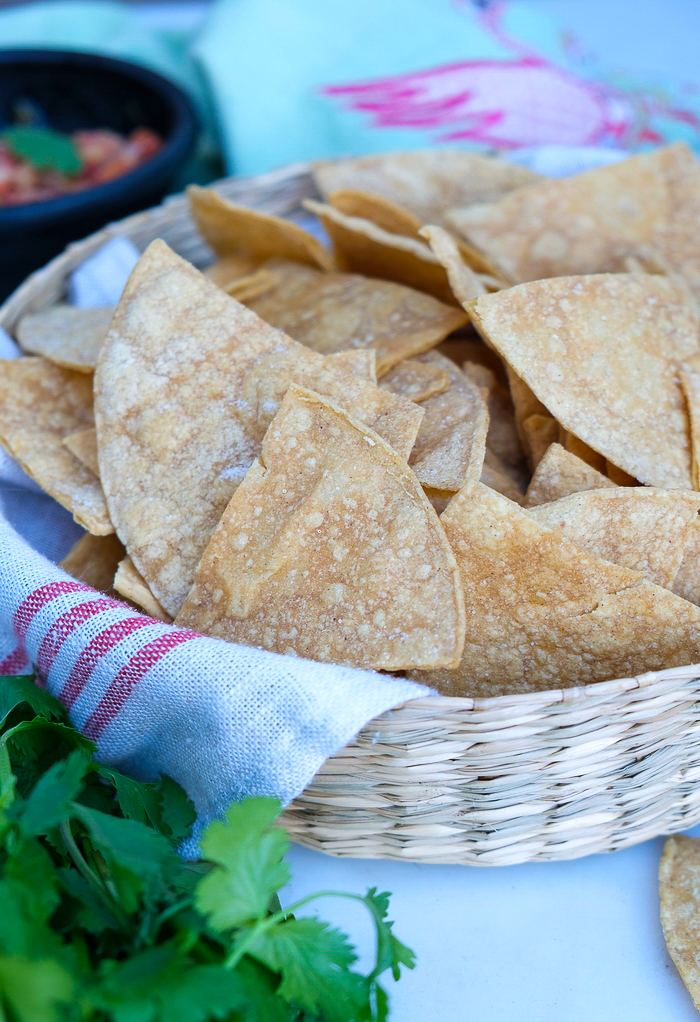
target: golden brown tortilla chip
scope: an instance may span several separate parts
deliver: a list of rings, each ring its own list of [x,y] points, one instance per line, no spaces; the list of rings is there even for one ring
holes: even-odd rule
[[[275,286],[276,278],[269,270],[263,267],[247,276],[239,278],[223,289],[238,301],[244,303],[254,300],[269,291]]]
[[[605,468],[608,478],[617,486],[635,486],[639,485],[638,481],[634,477],[620,469],[609,460],[605,458]]]
[[[96,429],[92,428],[71,434],[63,439],[63,443],[78,459],[85,466],[99,478],[99,470]]]
[[[440,519],[457,558],[464,592],[468,626],[464,652],[458,670],[439,670],[420,676],[443,694],[480,697],[570,687],[693,663],[700,659],[700,609],[648,581],[637,572],[595,558],[555,531],[541,527],[527,511],[478,483],[464,488],[450,502]]]
[[[697,1009],[700,1010],[700,839],[675,834],[666,840],[659,870],[660,914],[665,941],[670,955]]]
[[[694,226],[700,212],[700,166],[689,148],[680,143],[565,178],[544,180],[511,193],[495,203],[450,211],[448,223],[490,258],[507,278],[517,283],[551,277],[625,270],[625,259],[647,245],[656,250],[671,268],[683,276],[696,294],[700,293],[700,262]]]
[[[322,273],[309,267],[291,263],[271,263],[270,268],[276,279],[276,285],[263,296],[247,304],[262,319],[307,346],[324,354],[354,348],[373,347],[377,353],[377,369],[381,373],[403,359],[426,351],[469,320],[467,314],[446,305],[423,293],[392,282],[371,279],[357,274]]]
[[[686,535],[686,543],[681,564],[671,587],[672,591],[695,605],[700,605],[700,521],[690,527]]]
[[[548,448],[537,466],[529,485],[524,504],[528,508],[558,500],[573,493],[599,488],[607,488],[615,485],[610,479],[554,442]]]
[[[644,484],[667,488],[691,488],[689,432],[684,400],[677,378],[677,364],[698,350],[698,312],[683,290],[664,277],[634,274],[605,274],[535,281],[477,299],[471,313],[494,346],[564,428]]]
[[[151,592],[143,578],[135,567],[130,557],[126,556],[120,560],[113,575],[113,586],[116,592],[136,605],[152,618],[170,623],[173,619],[164,609]]]
[[[64,437],[93,425],[92,392],[92,378],[84,374],[61,368],[42,358],[29,357],[0,361],[0,442],[7,451],[38,484],[72,514],[77,522],[94,535],[103,536],[114,532],[100,482],[63,444]]]
[[[150,245],[131,274],[100,357],[95,377],[95,411],[101,475],[117,529],[133,561],[156,598],[169,613],[176,614],[189,589],[197,563],[231,495],[259,451],[263,435],[291,381],[315,385],[387,439],[407,459],[423,413],[415,404],[386,392],[285,336],[220,290],[158,240]]]
[[[489,430],[487,436],[487,448],[510,470],[515,472],[517,476],[523,483],[527,482],[525,475],[530,476],[526,469],[526,459],[516,426],[514,409],[509,390],[499,382],[494,373],[486,366],[471,362],[465,362],[462,367],[464,374],[478,386],[488,391]]]
[[[242,253],[223,256],[201,271],[203,275],[225,291],[243,277],[248,277],[258,269],[260,261]]]
[[[451,378],[448,370],[440,366],[412,359],[407,359],[398,363],[380,377],[379,386],[393,393],[399,394],[417,403],[424,401],[428,398],[445,392],[450,386]]]
[[[700,490],[700,369],[691,359],[681,365],[678,375],[685,400],[689,422],[690,438],[692,484],[694,489]]]
[[[99,591],[114,595],[112,584],[118,563],[125,555],[125,549],[115,533],[105,536],[96,536],[86,533],[75,544],[59,565],[74,578]]]
[[[412,237],[421,242],[419,232],[423,222],[409,211],[383,197],[355,189],[341,189],[327,196],[329,204],[347,216],[360,218],[371,221],[387,232]]]
[[[480,295],[486,293],[487,288],[479,276],[466,262],[460,253],[458,246],[453,237],[441,227],[435,226],[426,226],[421,229],[420,235],[426,239],[436,257],[444,267],[455,298],[461,304],[466,306]]]
[[[377,383],[376,351],[368,348],[343,351],[328,355],[329,363],[346,370],[375,384]]]
[[[448,305],[458,305],[451,288],[445,270],[427,245],[410,237],[394,234],[382,229],[372,222],[358,217],[350,217],[331,206],[305,199],[304,206],[318,216],[332,241],[337,265],[342,270],[375,278],[392,281],[429,294]]]
[[[572,433],[567,430],[562,430],[563,434],[559,441],[566,450],[588,464],[593,468],[602,473],[606,471],[607,460]]]
[[[243,255],[260,262],[275,257],[307,264],[331,271],[334,267],[332,255],[311,234],[289,220],[261,213],[245,207],[234,205],[212,190],[191,185],[187,189],[192,215],[202,236],[220,257],[232,255]]]
[[[645,487],[617,487],[593,489],[564,496],[554,502],[530,508],[529,513],[540,524],[556,531],[595,556],[642,573],[647,579],[665,588],[671,588],[683,558],[688,530],[697,520],[700,507],[700,495],[678,490],[661,490]]]
[[[506,465],[491,451],[487,445],[480,478],[480,482],[521,505],[525,495],[525,488],[524,481]]]
[[[447,391],[426,400],[420,406],[425,412],[409,461],[421,484],[432,489],[456,491],[468,480],[478,480],[482,471],[488,427],[488,413],[484,393],[477,387],[448,359],[434,351],[419,357],[419,361],[447,371],[450,377],[450,385]]]
[[[91,373],[94,369],[99,351],[107,332],[114,311],[114,307],[86,308],[60,304],[42,311],[24,316],[19,322],[16,329],[17,340],[25,351],[42,356],[62,367],[85,373]]]
[[[423,223],[445,225],[444,213],[447,208],[491,201],[512,190],[541,179],[539,175],[528,169],[496,158],[457,149],[442,149],[379,154],[351,159],[318,162],[313,166],[313,174],[319,190],[326,197],[341,189],[358,189],[389,200],[411,212]]]
[[[456,563],[434,511],[405,463],[381,437],[317,394],[292,385],[264,438],[260,460],[255,462],[232,498],[198,566],[194,583],[176,623],[232,641],[327,662],[390,669],[459,663],[465,627]]]

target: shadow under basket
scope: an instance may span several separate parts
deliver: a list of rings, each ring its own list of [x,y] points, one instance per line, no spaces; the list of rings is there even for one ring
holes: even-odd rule
[[[325,762],[304,792],[287,809],[281,819],[295,841],[327,853],[344,856],[483,865],[507,865],[525,861],[565,859],[622,848],[665,833],[686,829],[700,820],[700,666],[694,665],[569,689],[483,699],[432,697],[411,701],[371,721],[347,747]],[[160,236],[178,253],[201,268],[213,259],[213,254],[197,233],[184,197],[178,196],[151,210],[128,217],[77,243],[25,281],[0,310],[0,325],[12,333],[19,317],[62,300],[70,272],[112,237],[125,235],[141,249]],[[300,213],[302,199],[317,196],[307,166],[299,165],[252,179],[231,179],[216,184],[217,191],[236,202],[279,215]]]

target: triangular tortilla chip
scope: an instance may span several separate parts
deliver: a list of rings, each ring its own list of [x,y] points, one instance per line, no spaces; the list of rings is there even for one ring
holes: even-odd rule
[[[85,466],[99,478],[99,470],[96,429],[92,428],[74,433],[64,438],[63,443],[78,459]]]
[[[262,319],[309,347],[324,354],[352,348],[372,347],[376,350],[378,371],[382,372],[403,359],[428,350],[468,321],[467,314],[443,303],[424,293],[392,282],[372,279],[356,274],[322,273],[309,267],[291,263],[270,263],[270,270],[276,278],[275,286],[260,298],[251,301],[247,304]]]
[[[227,291],[230,286],[234,285],[237,281],[254,273],[259,266],[260,260],[241,253],[223,256],[202,270],[202,274],[218,286]]]
[[[684,396],[689,420],[690,436],[692,485],[694,489],[700,489],[700,363],[698,358],[688,360],[682,364],[679,370],[679,379]]]
[[[376,351],[368,348],[343,351],[328,355],[329,363],[346,370],[375,384],[377,383]]]
[[[445,230],[437,226],[425,226],[420,230],[420,235],[427,240],[435,256],[444,267],[454,295],[458,302],[465,306],[487,291],[486,287],[477,273],[465,262],[453,237]]]
[[[419,232],[423,224],[421,220],[409,211],[386,198],[356,189],[342,189],[331,193],[328,197],[329,204],[347,216],[356,217],[371,221],[384,230],[393,233],[411,237],[420,242]]]
[[[507,278],[517,283],[550,277],[625,270],[625,258],[646,245],[655,249],[700,295],[700,254],[697,249],[695,225],[700,214],[700,166],[689,148],[682,143],[636,155],[624,161],[560,179],[548,179],[513,192],[493,204],[452,211],[447,218],[451,227],[456,227],[465,238],[487,255]]]
[[[376,434],[318,395],[292,384],[263,441],[261,459],[254,463],[230,502],[202,558],[193,586],[175,623],[232,641],[327,662],[388,669],[459,663],[465,625],[456,564],[436,515],[404,461]]]
[[[25,316],[19,322],[16,329],[17,340],[25,351],[42,356],[61,367],[90,374],[94,369],[99,351],[107,332],[114,311],[114,307],[86,308],[59,304],[49,309]]]
[[[660,915],[665,940],[668,951],[696,1007],[700,1012],[700,839],[675,834],[666,840],[659,870]]]
[[[489,428],[487,436],[487,448],[526,485],[529,475],[527,471],[525,454],[517,431],[513,405],[509,390],[500,383],[491,369],[484,365],[471,362],[463,362],[462,371],[474,384],[488,391],[487,405],[489,414]]]
[[[341,270],[392,281],[429,294],[446,304],[458,305],[448,280],[446,271],[426,244],[413,238],[388,232],[368,220],[348,216],[333,207],[305,199],[303,205],[318,216],[333,243],[336,262]]]
[[[535,281],[477,299],[472,313],[484,334],[564,428],[644,484],[667,488],[691,488],[689,432],[684,400],[677,378],[678,364],[699,349],[698,312],[683,290],[664,277],[633,274],[607,274]]]
[[[673,592],[692,603],[700,606],[700,521],[691,526],[686,535],[686,543],[681,564],[671,587]]]
[[[231,495],[259,451],[264,433],[292,379],[328,394],[386,438],[407,459],[423,413],[415,404],[386,392],[283,335],[220,290],[158,240],[145,251],[129,279],[100,357],[95,377],[95,409],[101,476],[115,525],[136,567],[167,612],[176,615],[190,586],[196,565]]]
[[[642,578],[641,574],[593,557],[556,532],[538,525],[528,512],[480,484],[465,487],[450,503],[440,519],[457,558],[464,592],[468,626],[464,652],[459,669],[434,671],[420,677],[446,695],[481,697],[571,687],[700,661],[700,609]]]
[[[94,589],[115,596],[112,585],[118,563],[125,555],[125,549],[115,533],[105,536],[96,536],[86,533],[74,545],[66,556],[60,563],[60,567],[73,577]]]
[[[555,501],[570,494],[597,488],[609,488],[615,485],[611,480],[554,442],[550,445],[537,466],[529,485],[524,504],[526,508]]]
[[[697,522],[700,508],[700,495],[677,490],[661,490],[644,487],[617,487],[594,489],[569,495],[553,502],[530,508],[529,513],[540,524],[556,531],[595,556],[640,572],[649,580],[665,588],[671,588],[683,558],[688,528]]]
[[[424,401],[428,398],[443,393],[449,388],[451,381],[450,373],[441,366],[419,361],[415,359],[407,359],[398,363],[380,377],[378,386],[393,393],[399,394],[417,403]]]
[[[480,482],[521,505],[525,495],[525,487],[521,479],[492,452],[487,445],[480,478]]]
[[[243,255],[260,262],[275,257],[312,265],[325,270],[333,269],[333,258],[318,240],[302,228],[288,220],[233,204],[212,190],[191,185],[187,189],[192,215],[202,236],[220,257],[231,255]]]
[[[154,597],[143,578],[135,567],[130,557],[126,556],[120,560],[113,576],[113,586],[116,592],[142,609],[149,616],[157,620],[172,622],[172,618]]]
[[[526,168],[496,158],[458,149],[441,149],[377,154],[353,159],[317,162],[313,168],[313,175],[321,193],[326,196],[341,189],[358,189],[387,199],[413,213],[421,223],[445,225],[444,213],[447,208],[491,201],[514,189],[541,179],[536,173]]]
[[[0,361],[0,442],[7,451],[38,484],[72,514],[77,522],[94,535],[103,536],[114,532],[100,482],[63,444],[64,437],[93,425],[92,392],[92,378],[84,374],[61,368],[42,358],[27,357]]]
[[[249,302],[261,296],[269,291],[275,286],[276,278],[269,270],[263,267],[246,276],[229,283],[224,289],[230,296],[243,303]]]
[[[426,412],[408,462],[424,486],[439,490],[457,491],[469,479],[478,480],[482,472],[489,418],[484,393],[477,387],[451,362],[436,352],[429,352],[419,357],[419,361],[446,370],[451,378],[448,390],[425,401],[419,406]]]

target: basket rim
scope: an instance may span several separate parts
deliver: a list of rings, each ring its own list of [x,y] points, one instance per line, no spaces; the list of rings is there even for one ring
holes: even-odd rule
[[[582,685],[484,697],[452,696],[437,694],[417,697],[399,704],[386,713],[395,713],[409,706],[457,711],[474,712],[513,708],[534,710],[585,702],[594,696],[603,700],[632,691],[645,689],[664,681],[681,683],[700,677],[700,663]],[[0,305],[0,328],[12,330],[23,311],[22,307],[42,284],[56,275],[66,281],[70,273],[81,261],[80,256],[84,250],[87,257],[103,244],[116,237],[129,237],[131,231],[153,219],[159,222],[168,211],[175,214],[178,206],[185,212],[188,208],[187,189],[179,193],[168,196],[158,205],[110,223],[82,239],[71,243],[58,255],[28,276]],[[256,190],[261,193],[286,184],[296,178],[309,180],[316,161],[303,161],[280,167],[259,175],[223,177],[208,183],[205,187],[215,189],[225,186],[228,198],[236,201],[237,194]],[[255,209],[255,202],[241,203]],[[152,241],[160,235],[154,234]]]

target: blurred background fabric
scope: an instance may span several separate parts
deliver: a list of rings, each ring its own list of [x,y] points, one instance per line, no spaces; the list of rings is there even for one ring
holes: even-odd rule
[[[110,0],[54,0],[5,6],[0,12],[0,47],[47,46],[92,50],[147,64],[187,88],[197,103],[205,128],[196,166],[188,167],[188,179],[205,179],[219,172],[253,174],[299,160],[403,149],[448,146],[517,152],[544,145],[591,146],[634,151],[681,139],[700,149],[700,80],[691,46],[700,24],[697,0],[630,2],[626,0],[514,0],[476,3],[471,0],[303,0],[213,0],[153,3],[117,3]]]

